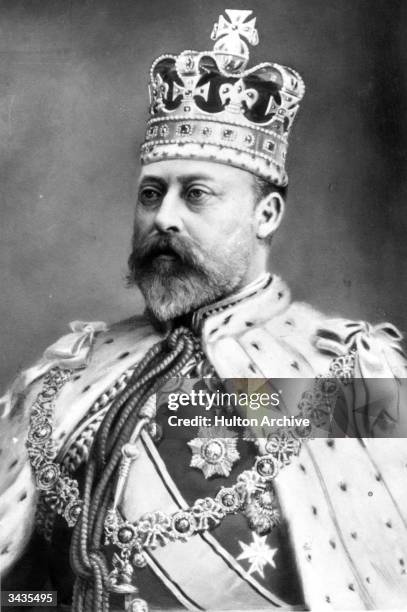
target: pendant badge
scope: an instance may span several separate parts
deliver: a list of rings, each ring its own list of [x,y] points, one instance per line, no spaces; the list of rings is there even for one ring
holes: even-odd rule
[[[277,506],[276,497],[271,483],[267,483],[263,488],[259,489],[252,494],[246,507],[244,513],[248,521],[249,527],[259,535],[264,535],[270,533],[274,527],[278,525],[280,521],[280,514]]]

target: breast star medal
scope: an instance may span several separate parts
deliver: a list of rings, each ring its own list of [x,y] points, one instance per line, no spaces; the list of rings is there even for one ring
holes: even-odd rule
[[[190,466],[201,470],[205,478],[208,479],[214,476],[221,476],[228,477],[235,462],[239,460],[240,455],[237,449],[237,433],[224,427],[201,427],[198,432],[198,437],[188,442],[188,446],[191,448],[192,456]]]

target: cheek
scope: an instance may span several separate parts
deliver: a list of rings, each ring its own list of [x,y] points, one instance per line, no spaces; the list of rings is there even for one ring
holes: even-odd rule
[[[249,220],[234,224],[225,236],[225,240],[222,246],[224,254],[231,253],[239,254],[239,251],[247,253],[252,251],[254,244],[254,236],[252,224],[250,218]]]
[[[134,221],[133,234],[136,237],[142,237],[149,233],[153,225],[154,216],[143,210],[137,207],[135,213]]]
[[[226,219],[223,223],[218,221],[212,225],[200,230],[195,238],[196,241],[207,255],[216,260],[223,261],[239,253],[239,251],[246,252],[251,251],[253,239],[253,232],[251,220]]]
[[[230,210],[229,214],[225,215],[221,222],[215,223],[211,229],[214,239],[225,245],[237,242],[242,242],[247,243],[252,239],[253,229],[253,214],[246,210],[236,209]]]
[[[194,216],[185,221],[185,231],[206,251],[210,253],[214,256],[218,253],[227,253],[233,245],[240,244],[247,244],[254,240],[254,213],[253,206],[250,202],[240,201],[235,198],[223,202],[218,208],[209,210],[198,216]]]

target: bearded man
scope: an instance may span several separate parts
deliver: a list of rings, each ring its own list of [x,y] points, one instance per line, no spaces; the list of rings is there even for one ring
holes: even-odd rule
[[[402,335],[390,324],[375,325],[327,317],[305,304],[291,302],[287,285],[268,271],[269,245],[284,213],[287,179],[284,166],[288,135],[305,88],[301,77],[292,69],[268,62],[247,70],[248,44],[258,44],[252,11],[228,11],[213,28],[214,50],[206,52],[186,51],[177,56],[163,55],[151,68],[151,116],[141,154],[142,163],[128,280],[140,288],[146,301],[146,314],[109,327],[101,322],[71,324],[72,331],[46,350],[42,359],[18,378],[4,401],[2,420],[1,558],[5,579],[2,588],[57,588],[60,604],[76,611],[171,609],[354,609],[405,608],[407,604],[407,490],[405,482],[407,450],[403,439],[381,437],[404,435],[405,362],[399,343]],[[294,384],[284,390],[284,412],[312,416],[311,434],[303,428],[257,437],[249,430],[243,438],[229,425],[191,428],[187,437],[172,435],[167,408],[157,400],[163,389],[191,392],[192,379],[206,380],[206,390],[216,388],[214,381],[289,380],[312,383],[302,394]],[[320,437],[332,397],[339,398],[345,425],[336,414],[334,437]],[[215,414],[237,414],[239,407],[218,405]],[[180,402],[177,417],[191,416],[193,406]]]

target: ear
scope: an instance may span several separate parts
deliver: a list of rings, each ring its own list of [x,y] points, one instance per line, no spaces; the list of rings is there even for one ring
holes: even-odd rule
[[[285,204],[284,200],[278,192],[272,192],[257,203],[255,211],[256,229],[257,229],[256,234],[258,239],[266,239],[272,235],[280,225],[285,209]]]

